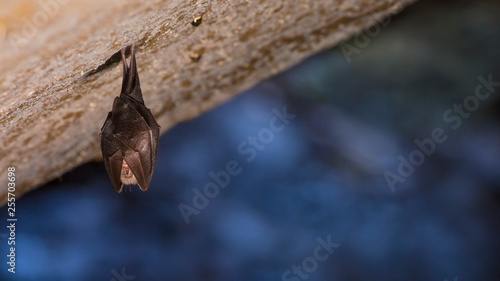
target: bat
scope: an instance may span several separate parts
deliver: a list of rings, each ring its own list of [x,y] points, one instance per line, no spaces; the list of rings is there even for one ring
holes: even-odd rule
[[[111,112],[109,112],[100,132],[102,154],[107,172],[116,191],[121,194],[124,185],[138,185],[142,191],[147,191],[152,177],[157,158],[158,150],[160,127],[149,109],[145,106],[140,86],[135,57],[135,45],[132,43],[130,65],[127,65],[125,47],[121,51],[123,66],[123,78],[120,96],[115,97]]]

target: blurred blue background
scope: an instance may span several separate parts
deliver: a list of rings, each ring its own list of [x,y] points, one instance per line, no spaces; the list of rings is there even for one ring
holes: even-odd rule
[[[480,83],[476,77],[492,75],[494,81],[500,81],[500,1],[420,1],[396,16],[361,48],[355,37],[345,43],[360,50],[348,57],[344,53],[346,45],[322,52],[282,74],[260,84],[212,111],[188,123],[181,124],[162,136],[157,164],[150,190],[144,193],[137,188],[116,195],[102,163],[88,163],[17,200],[17,273],[12,277],[4,263],[0,276],[2,280],[384,280],[500,280],[500,86],[454,129],[442,116],[473,93]],[[448,137],[402,182],[397,182],[392,190],[384,175],[387,171],[398,175],[399,155],[406,159],[418,148],[413,141],[431,138],[435,128],[441,128]],[[230,177],[230,183],[213,198],[208,198],[208,206],[191,215],[187,225],[179,209],[180,203],[193,207],[194,188],[203,192],[205,184],[213,182],[210,172],[219,173],[232,160],[238,162],[241,173]],[[284,109],[295,116],[280,132],[269,135],[270,120]],[[239,152],[238,147],[251,148],[248,137],[260,135],[267,143],[253,147],[255,159]],[[323,261],[314,257],[319,241],[338,243],[332,253],[319,247]],[[1,237],[2,254],[7,252],[5,237]],[[7,211],[4,206],[0,211],[4,222]]]

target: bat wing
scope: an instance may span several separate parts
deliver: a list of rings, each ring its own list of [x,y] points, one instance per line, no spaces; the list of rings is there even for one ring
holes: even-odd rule
[[[152,158],[151,164],[154,171],[154,165],[155,167],[158,151],[159,139],[160,131],[160,127],[156,121],[150,110],[143,104],[139,103],[133,99],[128,97],[123,97],[124,100],[135,109],[144,120],[148,126],[151,133]]]
[[[150,129],[145,131],[137,132],[132,139],[124,139],[118,135],[115,135],[115,139],[119,141],[122,153],[123,153],[123,158],[129,167],[136,179],[139,186],[143,191],[147,191],[151,180],[154,167],[151,165],[152,153],[151,141],[152,141]]]
[[[101,128],[100,138],[101,136],[102,138],[102,134],[106,126],[109,126],[111,121],[112,116],[112,112],[109,112],[105,121],[105,122]]]
[[[121,99],[128,107],[130,118],[136,120],[140,119],[144,121],[147,126],[147,129],[144,128],[142,122],[133,128],[134,136],[130,135],[128,137],[134,137],[140,131],[148,131],[150,136],[142,135],[128,146],[139,153],[139,157],[143,166],[148,185],[152,177],[157,158],[160,132],[160,127],[149,109],[145,106],[140,87],[140,84],[135,55],[135,45],[133,44],[131,48],[131,53],[130,66],[126,62],[125,49],[122,49],[123,73],[122,89],[120,96]],[[146,148],[137,149],[138,140],[141,139],[149,139],[150,154],[146,153]],[[150,159],[145,159],[146,155]],[[143,186],[139,185],[144,190]],[[147,162],[147,168],[145,166]]]
[[[149,188],[149,184],[151,180],[154,166],[153,160],[156,156],[154,152],[157,148],[158,142],[153,141],[153,133],[150,127],[144,118],[136,108],[141,109],[141,105],[130,98],[126,96],[121,96],[116,98],[113,108],[113,114],[111,121],[114,125],[112,137],[119,143],[119,149],[122,153],[123,158],[134,175],[140,188],[145,191]]]
[[[106,170],[116,191],[119,193],[122,191],[123,185],[120,178],[121,174],[122,160],[123,160],[122,153],[120,149],[120,143],[114,138],[113,134],[114,126],[112,120],[112,112],[110,112],[101,130],[101,149]]]
[[[121,181],[121,173],[122,163],[123,159],[121,151],[117,151],[117,152],[105,160],[105,164],[109,175],[116,192],[121,193],[123,188],[123,185]]]

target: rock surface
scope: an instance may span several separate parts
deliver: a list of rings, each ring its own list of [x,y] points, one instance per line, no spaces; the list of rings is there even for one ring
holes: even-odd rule
[[[414,0],[349,0],[342,1],[320,0],[276,1],[184,1],[180,0],[122,1],[73,0],[19,1],[5,1],[0,15],[0,185],[7,187],[7,167],[16,167],[16,194],[20,195],[58,176],[80,164],[100,157],[99,132],[114,98],[120,93],[122,71],[119,50],[135,42],[137,46],[137,63],[146,105],[152,110],[162,128],[162,134],[176,124],[195,117],[259,82],[295,64],[313,54],[336,44],[363,29],[376,23],[375,19],[395,13]],[[7,188],[0,188],[0,202],[5,204]],[[191,23],[198,16],[202,16],[201,25]]]

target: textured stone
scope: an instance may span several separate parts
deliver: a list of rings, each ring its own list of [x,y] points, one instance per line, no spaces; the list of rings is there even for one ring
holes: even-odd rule
[[[157,118],[163,133],[178,123],[195,117],[261,81],[297,63],[311,55],[336,44],[374,23],[376,19],[395,13],[414,0],[352,0],[236,1],[117,1],[75,0],[5,1],[0,15],[0,185],[7,187],[7,166],[16,167],[17,196],[42,184],[85,162],[100,158],[99,133],[114,98],[120,92],[122,72],[118,50],[135,42],[137,46],[137,61],[145,102]],[[5,204],[7,188],[0,188],[0,201]],[[191,22],[198,16],[202,16],[202,23],[197,26]]]

